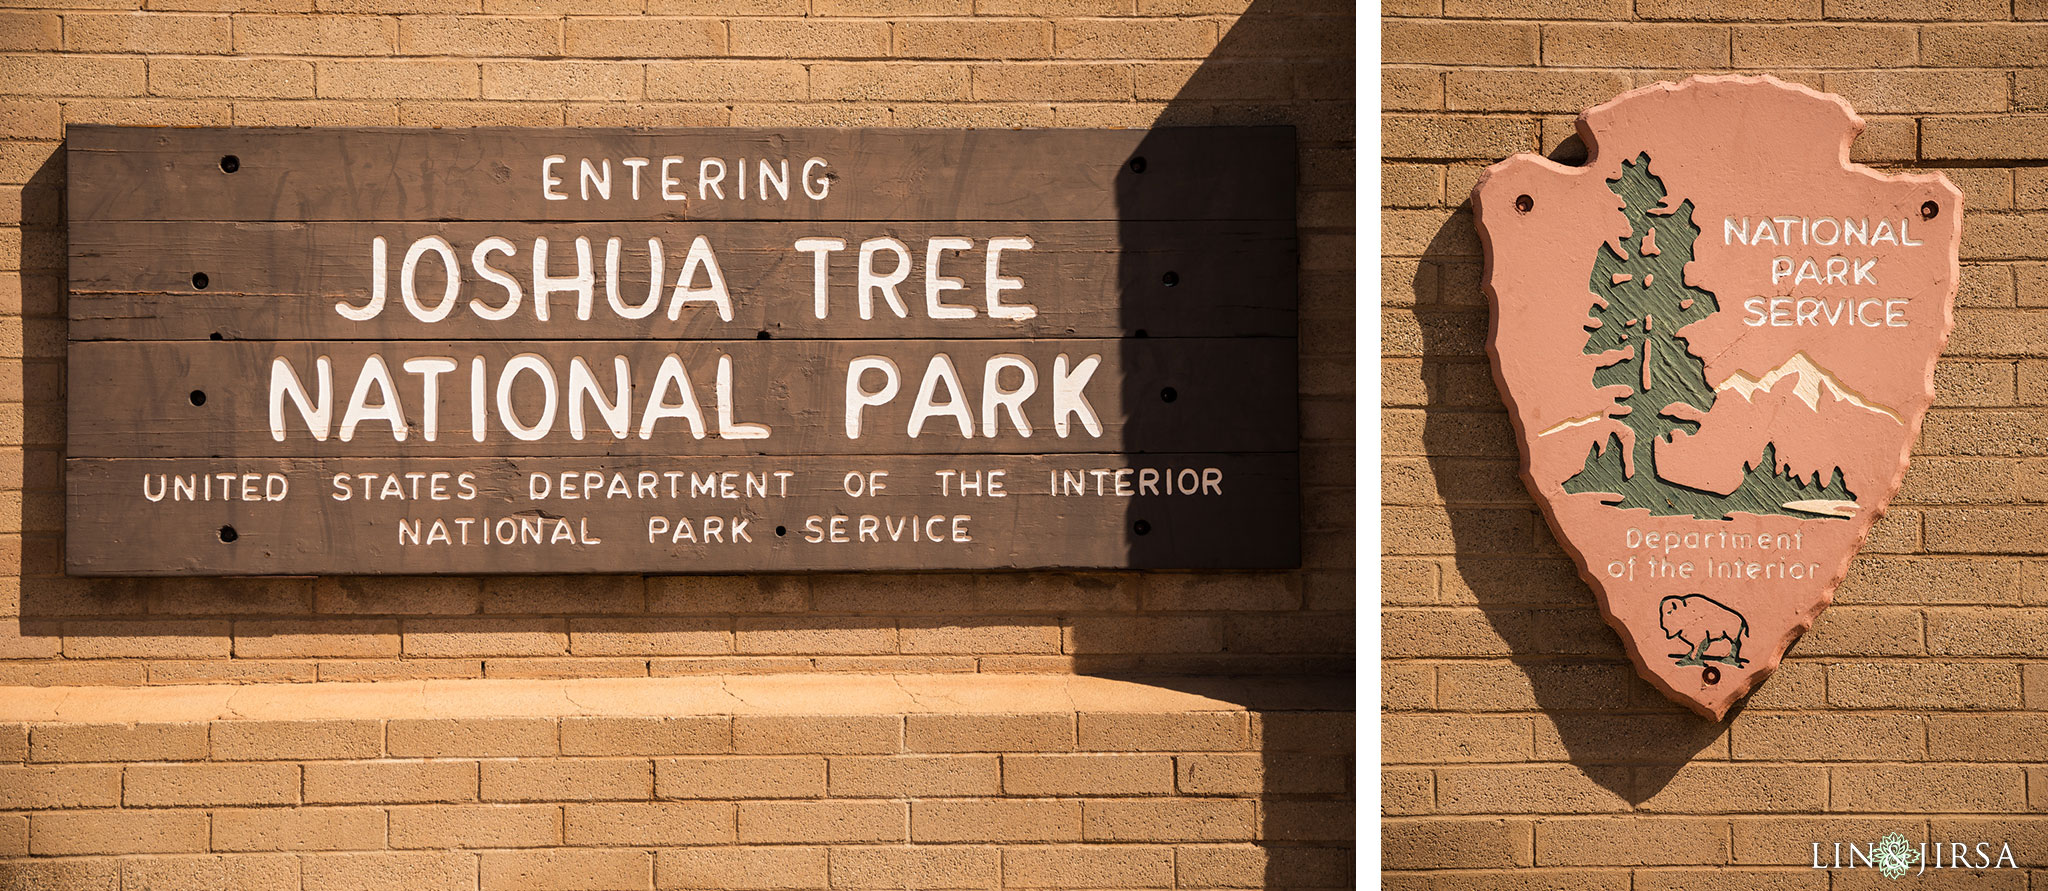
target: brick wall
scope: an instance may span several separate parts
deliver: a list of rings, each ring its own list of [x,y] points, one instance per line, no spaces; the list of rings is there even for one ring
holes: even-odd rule
[[[0,271],[0,301],[0,638],[0,684],[159,684],[480,677],[653,676],[786,671],[1348,673],[1352,601],[1351,15],[1336,0],[615,0],[148,0],[79,0],[80,9],[0,9]],[[61,576],[64,304],[61,126],[76,123],[268,126],[654,126],[1141,127],[1162,124],[1293,123],[1300,135],[1305,571],[1282,573],[1104,573],[532,578],[84,581]]]
[[[1348,697],[1289,680],[1272,706],[1235,687],[1181,694],[1215,675],[1348,676],[1352,619],[1352,17],[1338,0],[99,0],[76,0],[79,9],[0,8],[0,889],[430,889],[1336,888],[1351,884]],[[71,123],[272,126],[651,126],[1144,127],[1159,124],[1294,124],[1299,134],[1305,568],[1281,573],[931,573],[693,577],[400,578],[80,580],[62,576],[64,281],[62,126]],[[1108,672],[1177,675],[1100,693]]]
[[[64,721],[47,720],[67,696],[28,694],[0,709],[30,719],[0,727],[0,888],[375,891],[606,891],[610,889],[966,889],[1344,887],[1350,882],[1350,714],[1290,705],[1259,709],[1118,682],[1044,679],[1004,687],[1009,698],[962,705],[982,680],[908,684],[933,704],[905,709],[886,680],[838,685],[840,715],[820,716],[797,693],[816,679],[781,677],[730,683],[643,679],[631,692],[602,681],[447,681],[430,684],[308,685],[268,696],[157,688],[117,701],[70,693]],[[608,702],[606,715],[564,710],[570,702]],[[672,715],[674,701],[699,702],[689,715]]]
[[[1810,844],[1868,843],[1893,830],[1912,840],[2009,841],[2024,870],[1927,872],[1927,886],[2042,891],[2048,881],[2048,461],[2048,243],[2048,20],[2048,6],[2027,0],[1710,2],[1706,0],[1388,0],[1383,24],[1385,523],[1385,853],[1389,888],[1814,889],[1890,886],[1873,871],[1813,870]],[[1517,477],[1517,449],[1483,351],[1487,319],[1468,195],[1479,170],[1515,152],[1538,151],[1569,163],[1584,159],[1572,126],[1576,112],[1634,86],[1715,72],[1766,73],[1845,96],[1870,123],[1852,156],[1886,170],[1940,169],[1966,194],[1957,325],[1936,375],[1937,394],[1902,489],[1823,617],[1743,709],[1723,725],[1699,720],[1640,681]]]

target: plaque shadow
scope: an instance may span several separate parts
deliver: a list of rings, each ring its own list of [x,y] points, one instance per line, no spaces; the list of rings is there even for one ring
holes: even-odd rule
[[[1653,797],[1702,752],[1725,743],[1727,729],[1743,707],[1739,703],[1721,723],[1710,722],[1666,698],[1637,673],[1568,552],[1558,543],[1520,475],[1520,449],[1485,352],[1491,310],[1482,288],[1484,260],[1468,194],[1447,194],[1453,212],[1424,247],[1416,273],[1386,282],[1390,297],[1401,286],[1411,291],[1422,366],[1421,441],[1428,482],[1448,520],[1449,539],[1430,553],[1449,553],[1438,592],[1440,606],[1476,606],[1507,650],[1507,658],[1539,710],[1536,757],[1540,760],[1562,759],[1581,769],[1589,779],[1635,806]],[[1494,695],[1482,672],[1439,674],[1437,703],[1505,703],[1516,710],[1517,694]],[[1546,155],[1561,164],[1584,165],[1587,148],[1573,135]],[[1471,182],[1453,169],[1449,189]]]

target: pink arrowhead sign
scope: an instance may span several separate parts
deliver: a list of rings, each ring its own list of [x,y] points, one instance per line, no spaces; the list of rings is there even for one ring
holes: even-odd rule
[[[1524,153],[1490,167],[1474,188],[1473,202],[1487,258],[1486,289],[1493,309],[1489,353],[1522,447],[1524,478],[1642,674],[1667,695],[1716,720],[1765,678],[1828,604],[1856,551],[1897,490],[1933,390],[1933,370],[1951,327],[1958,271],[1961,195],[1942,175],[1885,175],[1847,160],[1862,121],[1841,98],[1768,77],[1704,76],[1634,90],[1582,113],[1577,125],[1591,158],[1580,168]]]

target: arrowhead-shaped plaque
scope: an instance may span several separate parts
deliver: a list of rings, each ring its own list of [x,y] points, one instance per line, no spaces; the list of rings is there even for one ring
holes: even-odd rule
[[[1487,257],[1486,290],[1493,308],[1489,353],[1523,450],[1523,477],[1644,677],[1671,697],[1716,720],[1767,676],[1827,605],[1855,553],[1897,490],[1933,390],[1933,367],[1950,330],[1958,270],[1961,194],[1941,175],[1886,175],[1849,161],[1849,145],[1864,123],[1842,99],[1768,77],[1706,76],[1634,90],[1584,112],[1577,123],[1590,160],[1576,168],[1524,153],[1490,167],[1474,188],[1473,203]]]

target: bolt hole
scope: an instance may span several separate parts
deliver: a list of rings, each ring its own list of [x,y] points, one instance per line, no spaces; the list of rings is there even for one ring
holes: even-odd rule
[[[1140,174],[1146,173],[1147,165],[1146,157],[1141,156],[1131,158],[1128,167],[1133,173]]]
[[[239,536],[237,530],[231,525],[226,525],[219,528],[217,535],[220,541],[224,543],[231,543],[237,540]]]
[[[775,529],[775,534],[779,537],[786,536],[787,532],[787,528],[784,526],[777,526]]]
[[[1147,338],[1149,335],[1147,329],[1136,329],[1133,334],[1134,338]]]
[[[193,274],[191,281],[194,288],[198,290],[204,290],[208,288],[210,281],[209,277],[203,272]]]
[[[1533,199],[1530,195],[1524,194],[1519,196],[1515,199],[1514,206],[1517,211],[1525,214],[1529,212],[1533,209]]]
[[[1175,402],[1178,397],[1176,389],[1172,387],[1165,387],[1160,393],[1160,397],[1163,402],[1170,403]]]
[[[766,330],[762,330],[757,333],[757,340],[768,340],[772,337],[771,332]]]
[[[1142,536],[1148,534],[1151,530],[1151,525],[1148,521],[1140,519],[1133,524],[1133,532],[1137,535]]]
[[[1166,287],[1175,287],[1179,283],[1180,279],[1176,271],[1168,271],[1162,275],[1162,284]]]
[[[1939,205],[1935,202],[1930,200],[1922,204],[1920,210],[1920,214],[1924,220],[1930,220],[1938,216],[1940,210]]]
[[[224,339],[223,335],[219,332],[214,332],[210,334],[209,339],[215,341],[220,341]]]
[[[1705,684],[1710,685],[1717,685],[1721,678],[1721,672],[1716,666],[1704,666],[1703,671],[1702,678]]]
[[[207,400],[207,394],[202,390],[192,390],[188,397],[192,405],[197,406],[203,406]]]
[[[225,173],[231,174],[238,171],[240,162],[238,156],[230,154],[222,157],[219,162],[220,169]]]

